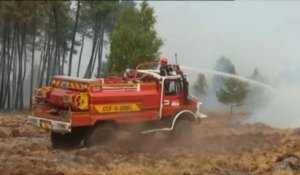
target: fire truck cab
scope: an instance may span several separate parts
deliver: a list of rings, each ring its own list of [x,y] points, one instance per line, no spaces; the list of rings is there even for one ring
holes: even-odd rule
[[[45,129],[51,131],[51,140],[53,147],[70,146],[76,146],[83,142],[87,146],[92,146],[116,137],[115,132],[120,129],[128,129],[135,125],[144,126],[132,131],[143,134],[148,134],[156,132],[163,132],[168,133],[171,138],[184,137],[191,131],[194,124],[199,122],[201,118],[206,116],[199,112],[201,103],[189,95],[188,90],[188,81],[185,74],[181,70],[179,65],[168,64],[161,61],[143,64],[138,65],[136,69],[127,69],[123,77],[113,77],[93,79],[83,79],[64,76],[54,76],[50,85],[36,90],[34,95],[35,103],[32,107],[32,115],[28,116],[28,123]],[[160,69],[141,69],[141,67],[149,67],[154,65],[158,65]]]

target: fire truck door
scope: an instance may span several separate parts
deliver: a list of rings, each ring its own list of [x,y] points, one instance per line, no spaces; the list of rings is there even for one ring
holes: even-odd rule
[[[165,80],[164,83],[164,88],[163,107],[163,116],[168,116],[173,114],[178,111],[183,102],[182,95],[182,90],[181,81],[179,80]]]

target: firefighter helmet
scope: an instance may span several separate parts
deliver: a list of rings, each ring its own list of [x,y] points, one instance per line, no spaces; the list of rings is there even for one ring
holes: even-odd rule
[[[160,64],[168,64],[168,60],[167,57],[161,57],[160,60]]]

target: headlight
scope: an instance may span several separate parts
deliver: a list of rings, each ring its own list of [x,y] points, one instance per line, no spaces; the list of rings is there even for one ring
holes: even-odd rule
[[[45,101],[52,89],[51,87],[42,87],[44,88],[36,89],[34,94],[34,98],[39,102]]]
[[[68,95],[64,95],[63,99],[64,103],[68,104],[72,102],[72,96]]]

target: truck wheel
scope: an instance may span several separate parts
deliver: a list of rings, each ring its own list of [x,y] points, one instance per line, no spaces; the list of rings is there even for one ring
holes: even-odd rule
[[[51,136],[50,134],[52,146],[54,149],[61,148],[76,148],[80,143],[82,139],[77,133],[67,133],[63,134],[59,133],[51,132]]]
[[[108,123],[102,123],[104,124],[99,124],[95,125],[87,135],[85,141],[85,145],[88,147],[97,145],[101,143],[106,143],[114,141],[116,138],[116,129],[112,124]]]
[[[175,125],[169,136],[169,140],[170,139],[174,141],[185,141],[192,136],[193,130],[193,126],[192,122],[186,119],[181,119],[177,121],[176,121]]]
[[[51,132],[50,137],[52,145],[52,147],[56,149],[57,148],[61,148],[63,145],[63,140],[64,142],[63,138],[63,134],[59,133]]]

